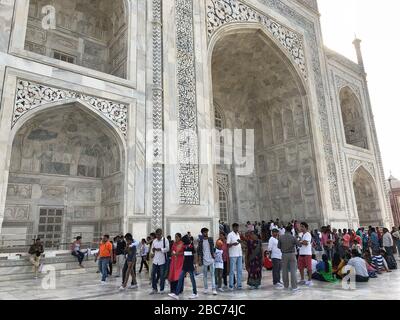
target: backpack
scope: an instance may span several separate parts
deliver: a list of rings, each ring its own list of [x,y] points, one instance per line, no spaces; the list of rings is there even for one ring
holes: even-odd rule
[[[397,263],[394,257],[392,256],[387,256],[387,259],[386,257],[388,268],[391,270],[397,270]]]

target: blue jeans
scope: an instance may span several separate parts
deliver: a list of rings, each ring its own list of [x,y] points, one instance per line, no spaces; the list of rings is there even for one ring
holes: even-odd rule
[[[101,272],[102,276],[102,281],[106,281],[106,280],[108,276],[108,268],[110,261],[110,257],[106,257],[104,258],[100,258],[99,261],[99,268]]]
[[[153,264],[152,267],[152,272],[151,276],[152,282],[152,286],[153,290],[157,291],[158,278],[159,280],[160,278],[160,291],[164,291],[165,283],[165,270],[166,264],[161,265],[157,265]]]
[[[215,276],[215,267],[214,263],[208,266],[203,265],[203,273],[204,289],[207,290],[208,288],[208,276],[207,278],[208,272],[208,267],[210,267],[210,271],[212,283],[212,288],[213,290],[216,289]]]
[[[230,257],[230,266],[229,283],[229,287],[232,288],[234,287],[233,281],[234,281],[235,266],[236,267],[237,273],[237,286],[238,288],[242,288],[242,267],[243,269],[242,262],[242,257]]]
[[[186,273],[189,273],[192,285],[193,293],[194,294],[196,295],[197,294],[197,290],[195,278],[194,271],[182,271],[179,278],[177,287],[175,293],[177,295],[179,295],[182,291],[184,283],[184,281]]]

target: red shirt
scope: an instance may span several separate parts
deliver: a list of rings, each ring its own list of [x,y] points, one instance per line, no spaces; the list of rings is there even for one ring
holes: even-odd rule
[[[348,234],[345,234],[343,237],[343,246],[348,247],[349,247],[350,242],[351,238],[352,237]]]

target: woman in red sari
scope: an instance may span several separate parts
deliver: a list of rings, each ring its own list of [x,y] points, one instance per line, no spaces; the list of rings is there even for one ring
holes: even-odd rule
[[[180,274],[181,274],[183,265],[184,257],[184,245],[181,239],[182,239],[182,235],[178,232],[175,236],[175,241],[172,247],[171,252],[171,258],[169,274],[168,279],[170,283],[170,285],[171,293],[175,293],[179,278]]]

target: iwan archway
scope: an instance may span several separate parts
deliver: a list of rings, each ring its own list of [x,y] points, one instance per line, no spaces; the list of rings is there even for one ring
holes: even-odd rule
[[[9,235],[13,246],[29,244],[33,237],[40,237],[47,249],[64,249],[74,236],[82,234],[84,242],[89,243],[98,240],[102,232],[113,234],[121,231],[124,223],[125,153],[124,143],[117,131],[101,116],[77,101],[59,105],[45,106],[29,112],[19,119],[15,127],[10,160],[8,185],[4,219],[2,227],[3,241]]]
[[[215,166],[215,175],[227,175],[229,182],[228,198],[230,202],[226,206],[230,211],[227,215],[234,221],[240,222],[265,220],[276,218],[288,222],[294,219],[306,219],[312,223],[318,223],[322,220],[319,208],[314,149],[313,151],[312,131],[310,126],[308,101],[305,86],[304,75],[277,42],[269,37],[265,31],[256,24],[238,24],[219,30],[210,42],[213,106],[218,104],[218,117],[223,119],[224,129],[254,129],[254,158],[255,166],[253,172],[248,175],[238,174],[235,165],[220,163]],[[214,118],[212,122],[220,130],[221,121]],[[215,184],[215,196],[218,200],[219,186]],[[226,150],[227,155],[232,150]]]

